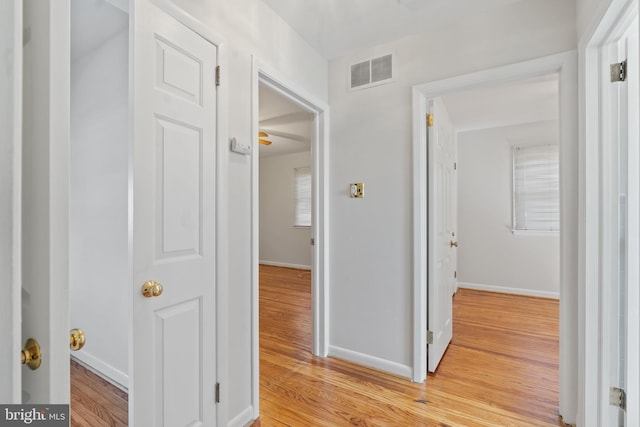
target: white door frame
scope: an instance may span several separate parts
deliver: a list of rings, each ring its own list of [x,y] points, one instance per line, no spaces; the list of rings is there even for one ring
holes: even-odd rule
[[[573,50],[532,60],[414,86],[413,91],[413,155],[414,213],[413,234],[414,238],[413,257],[414,268],[413,277],[414,298],[413,381],[422,382],[426,379],[427,361],[426,347],[427,289],[427,241],[426,236],[427,214],[427,202],[426,133],[424,122],[427,100],[453,92],[504,82],[518,80],[554,73],[559,74],[561,184],[560,283],[560,410],[566,422],[572,422],[577,412],[577,398],[574,394],[578,384],[575,362],[578,358],[577,340],[578,252],[578,192],[577,75],[577,56]]]
[[[602,348],[603,343],[609,342],[609,329],[606,317],[608,310],[601,296],[608,292],[608,282],[600,280],[602,262],[601,257],[600,224],[603,219],[600,214],[601,196],[601,175],[607,171],[601,171],[600,158],[601,134],[605,126],[606,115],[602,108],[602,86],[605,78],[602,74],[601,59],[605,46],[614,40],[629,23],[632,15],[638,13],[638,0],[612,0],[608,8],[579,43],[582,56],[580,82],[584,97],[584,104],[580,113],[580,139],[581,151],[580,164],[585,166],[581,169],[580,181],[584,183],[584,191],[581,195],[580,206],[583,216],[581,222],[581,233],[584,237],[580,250],[580,267],[579,322],[581,327],[579,333],[579,374],[580,375],[578,425],[598,424],[604,420],[608,400],[603,383],[606,373],[606,349]],[[627,394],[638,397],[638,368],[635,362],[634,372],[627,373],[636,379],[635,383],[628,384]],[[637,333],[640,328],[640,321],[636,310],[627,328]],[[631,426],[638,423],[638,408],[634,407],[626,413]],[[635,299],[636,305],[639,299],[637,285],[628,296],[629,301]],[[638,339],[629,350],[635,353],[635,361],[638,360]]]
[[[252,244],[251,253],[252,281],[252,402],[254,419],[259,416],[259,242],[259,148],[257,136],[259,132],[259,106],[258,101],[259,85],[263,84],[314,115],[312,150],[312,173],[313,203],[312,222],[313,238],[315,242],[312,259],[312,316],[313,320],[312,343],[312,353],[319,357],[327,357],[329,347],[329,267],[328,263],[329,235],[328,169],[329,159],[329,107],[267,64],[253,57],[252,118],[252,182],[251,186],[252,200],[252,224],[251,228]]]

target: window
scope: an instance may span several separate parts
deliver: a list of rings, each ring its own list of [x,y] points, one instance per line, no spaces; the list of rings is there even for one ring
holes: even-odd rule
[[[311,200],[312,188],[311,169],[308,167],[300,167],[294,169],[294,226],[301,227],[311,227]]]
[[[513,147],[513,231],[532,231],[555,232],[559,231],[560,227],[559,188],[559,154],[558,145],[543,145],[545,146],[519,147]]]

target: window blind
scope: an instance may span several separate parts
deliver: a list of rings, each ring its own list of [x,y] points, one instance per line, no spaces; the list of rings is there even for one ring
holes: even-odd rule
[[[311,200],[312,188],[311,169],[308,167],[300,167],[294,169],[294,226],[311,226]]]
[[[513,231],[525,230],[530,231],[560,231],[559,180],[559,154],[558,145],[543,145],[545,146],[519,147],[513,147]]]

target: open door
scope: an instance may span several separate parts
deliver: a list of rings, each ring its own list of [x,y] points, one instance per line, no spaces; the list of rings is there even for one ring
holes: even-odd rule
[[[13,308],[21,311],[22,322],[21,341],[23,345],[30,338],[38,340],[41,352],[40,366],[33,371],[25,366],[20,367],[22,383],[21,400],[22,404],[69,404],[69,374],[68,247],[69,139],[69,82],[70,59],[69,52],[69,0],[25,0],[23,12],[24,27],[22,85],[22,173],[13,177],[21,180],[21,297],[21,305]]]
[[[131,195],[130,231],[133,275],[132,294],[133,313],[129,397],[129,425],[134,426],[212,426],[216,424],[216,302],[216,252],[215,220],[216,216],[216,84],[217,47],[147,0],[135,0],[131,9],[132,42],[133,136],[130,169]]]
[[[20,221],[21,209],[20,201],[21,149],[21,120],[22,30],[22,1],[0,2],[0,51],[8,53],[7,57],[14,60],[0,68],[0,157],[0,245],[0,280],[2,292],[0,299],[0,339],[4,343],[0,348],[0,403],[13,404],[21,403],[21,380],[20,357],[21,343],[20,295],[21,278]]]
[[[452,125],[442,99],[429,100],[429,113],[427,117],[428,213],[428,317],[427,321],[428,335],[428,370],[434,373],[452,338],[452,284],[455,279],[455,250],[457,243],[454,229],[455,225],[453,192],[455,164],[455,152]]]

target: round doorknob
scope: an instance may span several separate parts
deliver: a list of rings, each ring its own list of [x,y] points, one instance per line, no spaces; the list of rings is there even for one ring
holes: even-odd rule
[[[456,241],[450,241],[450,247],[458,247],[458,242]]]
[[[156,297],[162,294],[163,290],[163,286],[159,283],[155,281],[151,280],[144,283],[142,287],[142,292],[143,296],[147,298]]]
[[[40,346],[38,342],[34,338],[29,338],[25,344],[24,348],[21,352],[21,362],[24,366],[25,363],[31,370],[35,370],[39,368],[41,364],[41,355]]]
[[[86,337],[84,332],[80,329],[75,328],[70,331],[70,340],[69,344],[71,350],[76,351],[81,350],[84,346],[86,341]]]

